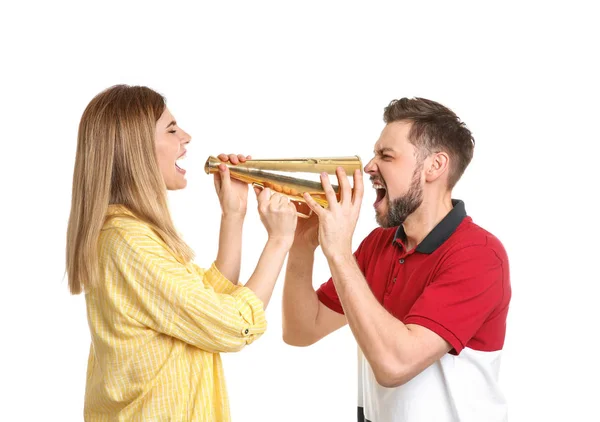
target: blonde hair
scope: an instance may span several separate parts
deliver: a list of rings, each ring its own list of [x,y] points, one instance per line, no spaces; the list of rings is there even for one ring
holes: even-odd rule
[[[180,237],[174,226],[168,209],[166,187],[158,166],[155,150],[155,135],[156,123],[166,108],[165,98],[149,88],[141,86],[116,85],[98,94],[87,106],[80,121],[73,178],[72,201],[67,233],[66,264],[70,292],[75,295],[93,287],[99,282],[98,256],[97,246],[100,231],[104,223],[109,204],[122,204],[140,219],[151,226],[176,256],[185,263],[193,259],[193,251]]]

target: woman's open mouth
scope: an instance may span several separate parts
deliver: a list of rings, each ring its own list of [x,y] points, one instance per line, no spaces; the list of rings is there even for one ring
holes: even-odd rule
[[[186,151],[184,151],[184,153],[178,158],[177,159],[175,163],[175,166],[178,172],[182,173],[180,174],[185,174],[186,172],[186,170],[181,167],[180,168],[179,162],[184,159],[186,158]]]

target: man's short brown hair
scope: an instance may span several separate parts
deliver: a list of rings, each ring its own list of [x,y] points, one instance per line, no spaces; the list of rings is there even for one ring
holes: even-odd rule
[[[419,149],[419,155],[423,158],[431,153],[443,151],[450,155],[450,166],[448,180],[448,186],[451,190],[460,178],[473,157],[474,139],[470,131],[454,112],[439,103],[426,99],[418,98],[403,98],[396,100],[392,100],[384,110],[384,122],[387,124],[398,121],[410,121],[412,125],[409,135],[409,141]]]

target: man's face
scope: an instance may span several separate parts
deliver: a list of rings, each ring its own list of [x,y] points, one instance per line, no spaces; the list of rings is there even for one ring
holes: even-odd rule
[[[411,128],[411,123],[404,121],[388,123],[383,130],[379,139],[375,145],[373,158],[365,167],[365,172],[369,173],[373,186],[377,192],[377,198],[374,204],[376,215],[376,220],[379,225],[385,228],[399,226],[405,221],[407,217],[418,209],[423,200],[424,179],[423,174],[423,161],[418,161],[417,148],[409,142],[408,136]]]

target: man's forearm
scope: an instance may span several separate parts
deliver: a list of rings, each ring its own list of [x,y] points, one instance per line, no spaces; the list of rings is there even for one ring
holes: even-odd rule
[[[233,216],[223,215],[221,219],[218,254],[216,261],[216,266],[224,276],[234,284],[238,283],[240,273],[241,259],[242,232],[244,216]]]
[[[329,264],[336,289],[350,327],[357,342],[376,374],[388,374],[391,367],[397,366],[396,361],[398,357],[398,348],[400,344],[410,347],[410,335],[408,327],[388,313],[385,309],[377,300],[371,291],[355,259],[350,253],[341,257],[328,258]]]
[[[301,345],[310,343],[315,327],[319,306],[319,301],[312,285],[312,280],[314,260],[314,252],[311,248],[293,247],[289,253],[283,291],[283,308],[282,317],[284,341],[291,344]]]

